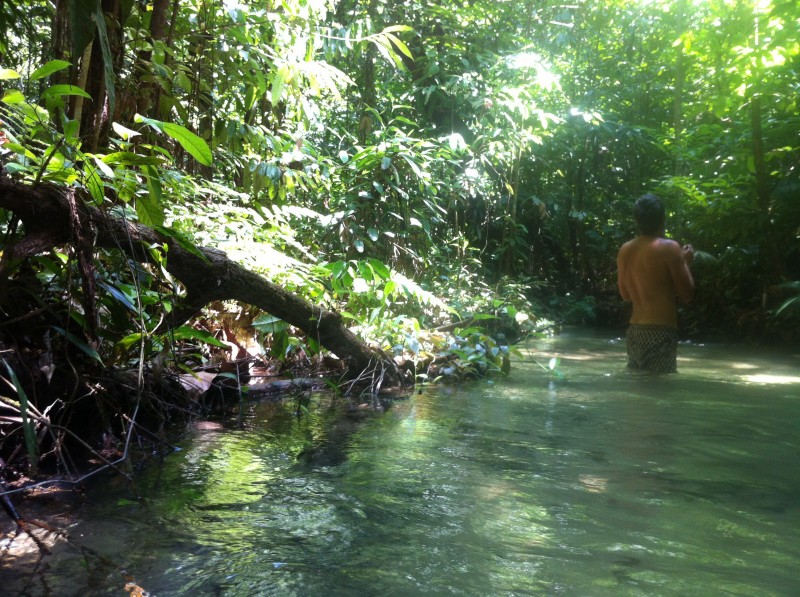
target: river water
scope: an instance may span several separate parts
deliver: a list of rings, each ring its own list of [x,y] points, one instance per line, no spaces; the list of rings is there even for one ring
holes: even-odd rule
[[[474,595],[681,596],[800,595],[800,356],[729,346],[680,345],[678,375],[652,376],[624,370],[624,341],[583,331],[530,342],[508,379],[453,387],[432,387],[379,409],[348,407],[347,401],[320,394],[298,409],[297,402],[251,405],[241,424],[219,429],[196,426],[180,441],[181,450],[137,477],[138,502],[125,485],[97,488],[69,518],[71,542],[55,542],[52,556],[11,570],[12,554],[0,550],[0,595],[124,595],[120,566],[143,588],[159,596]],[[555,373],[548,368],[552,357],[561,358]]]

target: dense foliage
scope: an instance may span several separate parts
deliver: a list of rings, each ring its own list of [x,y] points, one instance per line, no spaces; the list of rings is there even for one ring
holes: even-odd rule
[[[447,349],[501,369],[503,334],[519,334],[524,321],[594,322],[621,327],[626,315],[616,292],[614,258],[619,244],[634,233],[629,204],[640,193],[655,189],[669,203],[669,234],[698,248],[698,298],[682,320],[694,337],[797,338],[800,324],[800,212],[798,70],[800,66],[800,2],[727,2],[581,0],[575,3],[429,2],[290,0],[242,3],[201,0],[94,2],[29,0],[0,7],[2,158],[5,174],[20,180],[78,186],[94,205],[164,231],[183,243],[214,246],[308,299],[341,311],[361,335],[387,349],[419,356]],[[164,269],[140,269],[111,253],[97,252],[96,273],[101,306],[98,334],[64,334],[87,355],[105,363],[136,362],[169,353],[172,338],[154,332],[183,291]],[[3,261],[4,280],[35,274],[79,330],[93,332],[81,308],[78,257],[65,249],[23,264]],[[258,349],[280,357],[316,350],[268,315],[242,313],[233,305],[219,305],[209,331],[222,338],[225,318],[253,322]],[[470,328],[449,337],[430,329],[475,315]],[[215,342],[197,326],[184,326],[181,338]],[[10,212],[3,227],[5,244],[20,233]]]

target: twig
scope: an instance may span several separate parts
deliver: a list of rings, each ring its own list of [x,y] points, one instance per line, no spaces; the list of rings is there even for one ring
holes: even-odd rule
[[[128,416],[123,414],[122,417],[143,432],[150,436],[157,441],[169,447],[175,451],[181,450],[180,448],[166,441],[162,438],[158,437],[157,435],[140,424],[134,421]]]
[[[49,310],[45,307],[41,307],[22,315],[16,317],[11,319],[0,322],[0,326],[7,326],[14,323],[25,320],[38,315]]]

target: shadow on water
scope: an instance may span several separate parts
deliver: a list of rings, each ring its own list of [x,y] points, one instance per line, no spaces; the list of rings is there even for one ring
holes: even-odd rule
[[[797,355],[754,353],[736,347],[681,345],[678,376],[635,375],[624,369],[624,341],[577,333],[531,343],[509,379],[458,387],[436,387],[376,409],[358,409],[318,393],[298,417],[297,404],[254,404],[241,429],[192,428],[183,441],[181,451],[137,480],[144,499],[135,502],[122,486],[94,496],[72,516],[69,530],[91,553],[63,543],[32,573],[0,567],[4,594],[121,595],[118,562],[146,589],[161,595],[790,595],[799,589],[793,570],[800,552],[800,464],[798,444],[800,401]],[[547,368],[553,357],[561,359],[556,372]]]

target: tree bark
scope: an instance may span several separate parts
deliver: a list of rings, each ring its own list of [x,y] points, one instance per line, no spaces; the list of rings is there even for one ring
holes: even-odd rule
[[[74,196],[74,189],[46,185],[28,186],[0,179],[0,208],[14,212],[24,225],[25,235],[11,246],[5,246],[3,261],[29,257],[84,236],[88,230],[94,231],[95,247],[120,251],[137,262],[153,262],[148,247],[155,244],[168,246],[166,270],[182,283],[186,290],[186,297],[175,311],[169,325],[180,325],[195,315],[209,302],[221,300],[235,300],[255,306],[283,320],[307,334],[346,363],[349,381],[357,382],[352,387],[368,387],[373,393],[389,387],[404,385],[404,376],[391,357],[368,345],[345,326],[341,315],[313,304],[227,258],[224,252],[213,248],[198,247],[199,255],[184,248],[172,238],[141,224],[130,222],[101,211]],[[70,205],[78,207],[78,217],[83,235],[74,230],[75,218],[71,214]]]

